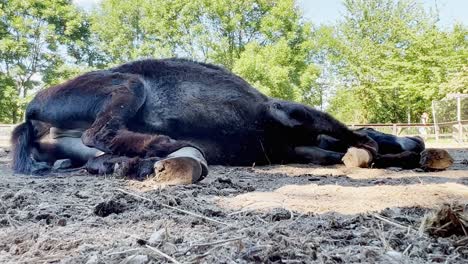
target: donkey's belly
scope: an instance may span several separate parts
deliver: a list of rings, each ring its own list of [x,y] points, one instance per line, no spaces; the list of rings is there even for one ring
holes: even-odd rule
[[[52,145],[58,158],[66,158],[77,161],[84,162],[90,159],[104,154],[105,153],[95,148],[90,148],[82,143],[81,136],[84,131],[80,129],[68,130],[64,130],[53,127],[50,129],[50,133],[47,138],[41,140],[41,143],[44,143]]]

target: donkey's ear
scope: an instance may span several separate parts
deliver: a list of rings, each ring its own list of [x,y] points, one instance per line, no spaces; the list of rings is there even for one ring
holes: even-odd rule
[[[269,114],[272,118],[285,126],[290,127],[294,127],[299,126],[303,124],[302,122],[292,117],[286,106],[282,104],[276,103],[272,103],[268,108],[268,112]]]

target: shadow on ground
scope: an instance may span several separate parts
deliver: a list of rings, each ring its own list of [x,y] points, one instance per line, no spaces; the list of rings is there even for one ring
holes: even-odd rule
[[[467,261],[468,255],[466,248],[457,244],[463,237],[436,238],[418,231],[424,215],[444,203],[468,203],[467,181],[468,166],[464,161],[466,150],[452,150],[456,160],[455,166],[447,171],[430,173],[409,171],[362,169],[349,170],[340,166],[324,167],[296,165],[247,168],[212,166],[210,174],[202,183],[185,186],[159,187],[150,180],[139,182],[109,177],[98,177],[81,174],[56,175],[48,177],[13,176],[7,165],[8,158],[0,159],[0,262],[49,263],[53,262],[74,263],[161,263],[170,262],[153,248],[161,251],[180,262],[221,263],[336,263],[351,262],[414,263],[441,262],[453,263]]]

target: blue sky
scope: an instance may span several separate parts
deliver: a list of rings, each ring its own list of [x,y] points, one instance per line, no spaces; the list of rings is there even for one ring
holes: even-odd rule
[[[340,0],[298,0],[299,7],[302,9],[304,16],[307,20],[311,21],[315,24],[331,23],[341,18],[344,10]],[[468,0],[421,0],[426,8],[430,8],[435,9],[436,5],[439,10],[440,16],[440,26],[445,27],[449,27],[455,23],[455,21],[468,25]],[[88,10],[100,0],[72,0],[78,5]]]
[[[344,9],[341,3],[341,0],[299,0],[298,3],[304,14],[304,17],[315,24],[331,23],[341,18],[342,14],[344,13]],[[455,21],[468,25],[468,0],[420,0],[426,9],[431,9],[435,10],[436,6],[439,10],[440,18],[440,26],[445,27],[449,27],[455,23]]]

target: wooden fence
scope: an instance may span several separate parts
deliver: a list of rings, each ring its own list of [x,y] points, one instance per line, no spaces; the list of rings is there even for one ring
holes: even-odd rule
[[[441,139],[451,139],[457,142],[468,142],[468,120],[463,120],[459,121],[445,122],[435,123],[437,124],[431,123],[424,124],[420,123],[414,123],[376,124],[353,124],[347,125],[352,128],[368,127],[385,133],[389,133],[398,136],[415,136],[417,135],[422,136],[427,139],[433,139],[437,142]]]

